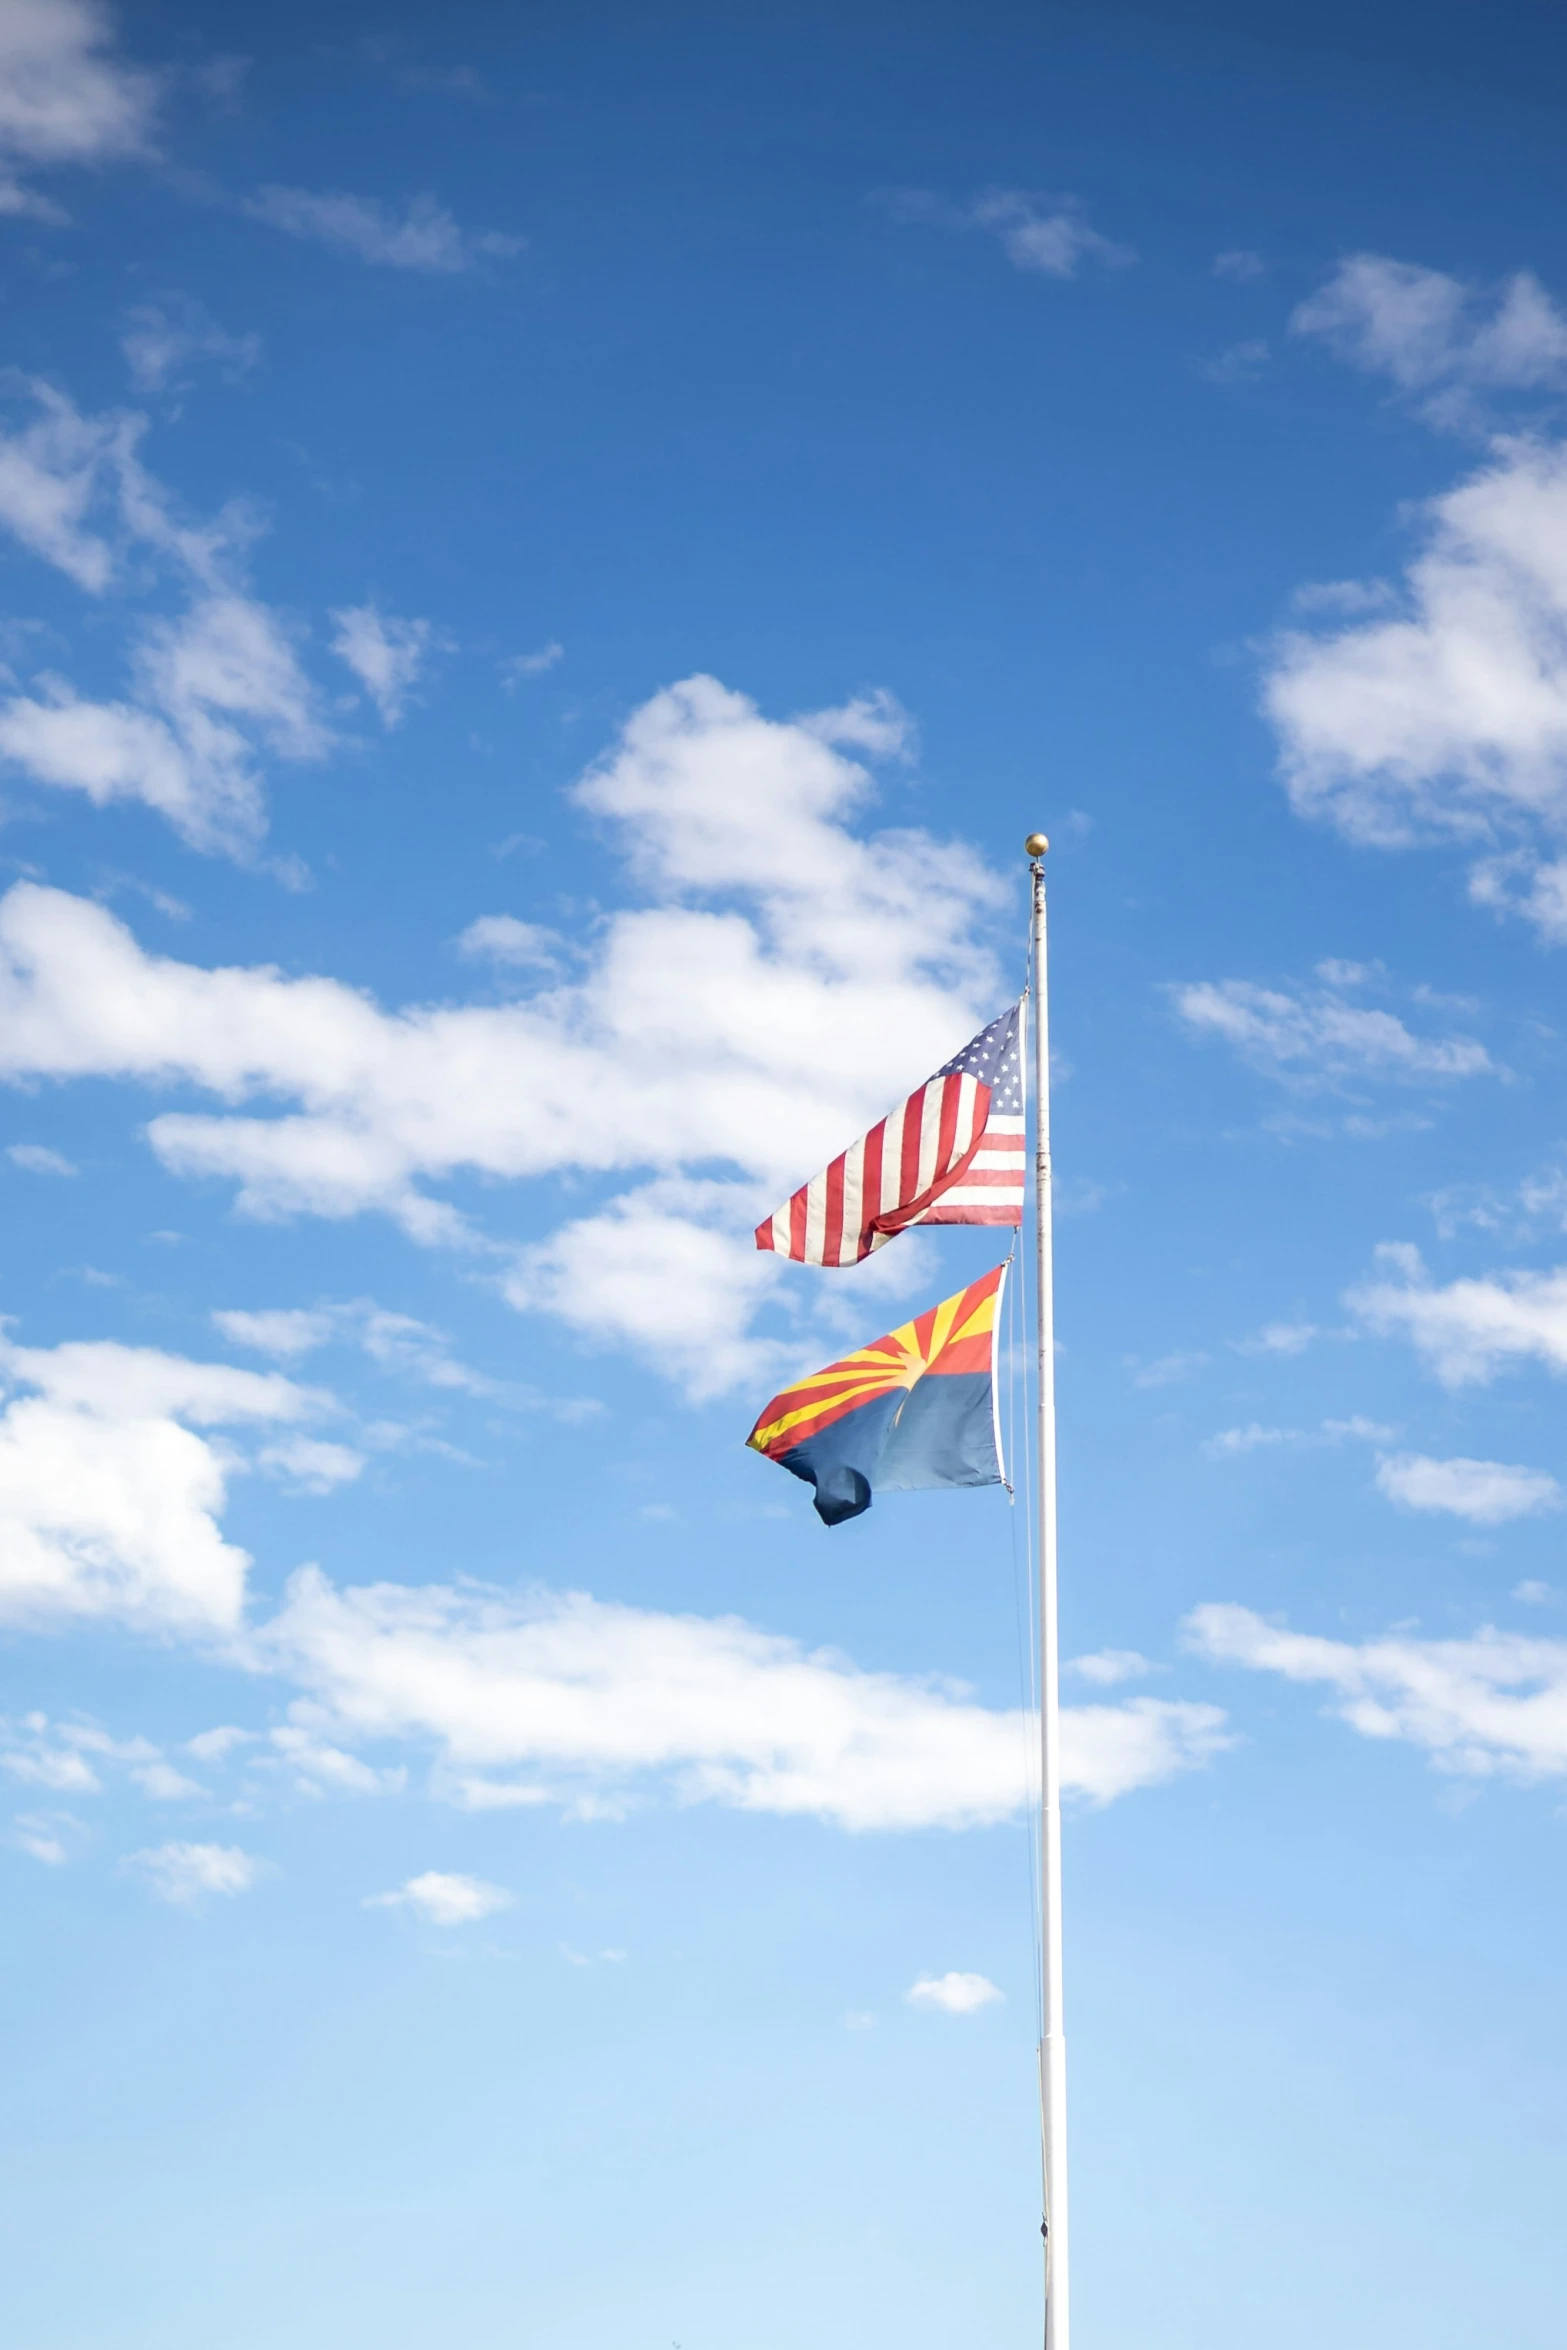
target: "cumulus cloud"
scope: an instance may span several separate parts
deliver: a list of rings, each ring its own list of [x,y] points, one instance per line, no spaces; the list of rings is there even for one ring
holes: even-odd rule
[[[274,185],[263,188],[242,207],[254,218],[295,237],[372,264],[436,274],[458,274],[474,270],[486,260],[510,258],[522,251],[526,240],[509,234],[465,231],[450,212],[430,195],[415,196],[399,212],[377,200],[339,192],[319,192]]]
[[[980,1973],[950,1971],[938,1977],[920,1976],[904,1996],[911,2006],[953,2015],[968,2015],[1001,2001],[1004,1995],[994,1983]]]
[[[621,1196],[600,1213],[567,1223],[545,1242],[521,1250],[503,1282],[504,1293],[514,1306],[549,1311],[591,1341],[626,1347],[662,1363],[699,1401],[715,1397],[753,1378],[769,1376],[794,1358],[792,1346],[746,1335],[758,1311],[777,1292],[777,1271],[752,1240],[759,1194],[752,1196],[734,1186],[670,1179]]]
[[[436,639],[432,623],[425,619],[402,619],[382,614],[373,602],[332,612],[337,628],[331,649],[357,677],[375,705],[384,725],[391,728],[400,722]]]
[[[479,916],[464,929],[457,941],[458,951],[468,959],[485,961],[508,968],[555,972],[561,968],[563,941],[556,931],[506,915]]]
[[[1485,1628],[1468,1639],[1428,1640],[1398,1632],[1356,1643],[1296,1633],[1238,1605],[1208,1604],[1193,1611],[1184,1629],[1190,1650],[1216,1663],[1238,1665],[1333,1691],[1329,1709],[1365,1737],[1409,1743],[1427,1751],[1437,1769],[1456,1774],[1531,1782],[1567,1774],[1567,1641],[1527,1637]]]
[[[1567,934],[1567,533],[1567,449],[1541,440],[1502,440],[1480,470],[1418,511],[1421,545],[1392,604],[1322,632],[1286,631],[1274,644],[1265,680],[1264,704],[1280,738],[1285,782],[1298,814],[1331,823],[1356,843],[1394,849],[1447,837],[1471,853],[1470,892],[1480,902],[1524,915],[1554,944]]]
[[[733,1377],[772,1362],[742,1350],[749,1318],[787,1279],[747,1238],[756,1217],[937,1066],[998,1007],[1005,986],[979,934],[1007,900],[1003,884],[968,849],[918,831],[855,829],[873,793],[870,772],[832,736],[893,727],[884,705],[776,722],[708,677],[655,694],[576,788],[579,807],[607,826],[650,902],[612,916],[598,932],[582,976],[516,1002],[386,1009],[332,978],[287,978],[270,968],[209,970],[144,953],[121,922],[99,905],[21,882],[0,903],[0,1074],[19,1080],[94,1074],[207,1091],[223,1108],[156,1115],[148,1136],[166,1167],[238,1182],[241,1208],[256,1215],[389,1213],[423,1241],[473,1240],[461,1217],[426,1187],[464,1170],[513,1180],[576,1171],[627,1186],[534,1250],[515,1253],[510,1295],[653,1354],[699,1326],[722,1338]],[[634,1275],[635,1291],[619,1302],[596,1273],[609,1251]]]
[[[148,1631],[212,1634],[236,1627],[243,1607],[248,1554],[224,1541],[219,1526],[231,1462],[226,1451],[196,1430],[284,1425],[313,1417],[325,1400],[276,1373],[255,1373],[106,1342],[75,1342],[40,1350],[0,1341],[0,1381],[11,1391],[0,1418],[0,1620],[44,1624],[106,1616]]]
[[[158,95],[156,77],[113,56],[114,23],[110,11],[95,0],[4,0],[0,7],[0,212],[58,222],[65,217],[56,205],[15,177],[18,167],[92,166],[148,154]]]
[[[1567,382],[1567,319],[1529,271],[1516,272],[1488,294],[1440,271],[1362,252],[1345,259],[1327,284],[1296,309],[1290,322],[1293,333],[1320,337],[1344,360],[1368,372],[1385,375],[1403,392],[1424,394],[1424,412],[1438,424],[1471,421],[1476,413],[1472,395],[1481,391],[1561,389]]]
[[[304,1691],[293,1718],[346,1749],[410,1740],[434,1753],[438,1789],[471,1809],[556,1802],[579,1808],[614,1807],[641,1787],[748,1811],[819,1818],[852,1830],[976,1826],[1010,1817],[1024,1801],[1033,1733],[1028,1716],[983,1706],[950,1684],[867,1670],[736,1619],[668,1615],[569,1593],[502,1594],[449,1586],[336,1588],[314,1568],[295,1575],[279,1615],[253,1637],[256,1665],[284,1674]],[[1210,1706],[1144,1699],[1069,1709],[1064,1718],[1065,1784],[1098,1803],[1202,1765],[1228,1744],[1222,1712]]]
[[[1548,1474],[1517,1466],[1460,1457],[1439,1459],[1414,1453],[1386,1457],[1378,1466],[1377,1485],[1390,1498],[1413,1510],[1448,1512],[1477,1525],[1497,1525],[1559,1508],[1563,1497],[1556,1480]]]
[[[447,1927],[478,1921],[514,1905],[514,1897],[504,1889],[469,1875],[429,1871],[411,1878],[398,1890],[366,1898],[363,1907],[407,1908],[430,1923]]]
[[[129,1855],[121,1865],[126,1873],[141,1877],[156,1897],[172,1905],[194,1908],[208,1895],[234,1896],[253,1887],[260,1869],[255,1858],[238,1847],[204,1843],[172,1842]]]
[[[1416,1248],[1405,1244],[1385,1244],[1376,1251],[1376,1276],[1349,1293],[1346,1303],[1376,1331],[1406,1336],[1442,1382],[1450,1387],[1489,1382],[1498,1371],[1533,1360],[1558,1373],[1567,1371],[1567,1267],[1544,1271],[1512,1271],[1485,1277],[1464,1277],[1444,1285],[1433,1282]]]
[[[1481,1042],[1468,1036],[1431,1037],[1415,1033],[1394,1012],[1350,999],[1368,976],[1359,966],[1323,965],[1316,984],[1298,983],[1279,989],[1239,980],[1174,985],[1167,991],[1178,1017],[1195,1036],[1216,1038],[1232,1047],[1249,1065],[1284,1082],[1318,1084],[1354,1079],[1454,1080],[1493,1071],[1494,1065]]]
[[[1083,205],[1074,197],[1052,197],[1019,189],[989,188],[962,204],[953,204],[925,191],[899,191],[888,200],[894,217],[902,221],[984,231],[996,237],[1011,264],[1023,272],[1063,279],[1073,278],[1086,260],[1108,267],[1123,267],[1136,259],[1131,249],[1107,239],[1089,225]]]

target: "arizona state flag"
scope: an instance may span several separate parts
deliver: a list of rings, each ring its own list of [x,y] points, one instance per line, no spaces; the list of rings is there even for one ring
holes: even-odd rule
[[[904,1490],[996,1484],[1003,1480],[994,1376],[1000,1297],[1006,1268],[1004,1264],[895,1331],[785,1390],[763,1410],[747,1443],[815,1488],[815,1509],[826,1525],[835,1525],[869,1508],[874,1488]]]

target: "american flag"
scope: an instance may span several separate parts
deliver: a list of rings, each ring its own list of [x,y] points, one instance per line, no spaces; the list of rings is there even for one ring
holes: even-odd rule
[[[802,1262],[830,1266],[856,1263],[910,1225],[945,1223],[1019,1225],[1022,1219],[1025,1155],[1022,1062],[1023,1007],[1020,1000],[984,1029],[939,1071],[756,1228],[756,1245]]]

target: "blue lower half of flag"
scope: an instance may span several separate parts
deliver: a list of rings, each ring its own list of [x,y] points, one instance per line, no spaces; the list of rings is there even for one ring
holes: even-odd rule
[[[815,1488],[815,1511],[829,1527],[858,1515],[870,1506],[874,1489],[905,1490],[978,1486],[1002,1481],[994,1430],[992,1382],[988,1372],[956,1373],[929,1372],[908,1389],[894,1388],[838,1418],[790,1451],[776,1456],[779,1464]]]

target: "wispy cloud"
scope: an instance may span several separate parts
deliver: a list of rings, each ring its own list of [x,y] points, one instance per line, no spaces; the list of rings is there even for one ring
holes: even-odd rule
[[[247,591],[242,558],[256,525],[245,510],[231,506],[207,524],[185,519],[136,453],[147,419],[118,413],[84,417],[64,394],[37,380],[22,387],[32,412],[18,430],[0,432],[0,525],[93,596],[103,596],[128,573],[131,558],[171,571],[188,603],[181,615],[146,621],[132,643],[129,699],[84,700],[67,681],[47,670],[0,702],[0,756],[41,784],[82,793],[96,805],[135,800],[161,813],[193,847],[252,856],[265,827],[258,754],[303,761],[323,755],[331,739],[282,619]]]
[[[253,331],[235,334],[222,327],[200,303],[184,296],[165,296],[160,302],[137,305],[128,310],[121,345],[135,389],[146,394],[171,394],[186,387],[197,364],[213,365],[228,382],[237,382],[256,366],[261,352],[261,337]]]
[[[35,1174],[59,1177],[75,1177],[79,1172],[78,1167],[64,1155],[46,1146],[28,1143],[17,1143],[7,1147],[7,1156],[18,1167]]]
[[[1418,1033],[1393,1011],[1352,999],[1374,975],[1362,966],[1331,962],[1319,967],[1315,981],[1268,986],[1242,979],[1175,984],[1166,990],[1178,1018],[1196,1036],[1214,1038],[1231,1046],[1249,1065],[1278,1080],[1296,1085],[1330,1085],[1352,1079],[1450,1081],[1496,1072],[1489,1054],[1477,1039],[1464,1035],[1432,1036]]]
[[[173,1842],[134,1853],[121,1864],[125,1873],[141,1877],[156,1897],[172,1905],[193,1908],[210,1895],[231,1897],[250,1889],[257,1880],[260,1864],[240,1847],[190,1842]]]
[[[421,618],[400,618],[384,613],[371,601],[362,605],[332,611],[336,632],[331,641],[331,650],[353,673],[370,696],[385,726],[391,729],[401,721],[438,639],[432,622]]]
[[[1376,254],[1359,253],[1344,260],[1330,281],[1292,313],[1291,332],[1322,338],[1342,359],[1368,372],[1384,375],[1402,392],[1421,395],[1422,413],[1437,424],[1471,424],[1480,420],[1475,394],[1503,390],[1537,391],[1567,387],[1567,320],[1531,273],[1520,270],[1487,293],[1442,272]]]
[[[554,668],[565,656],[565,648],[558,640],[551,640],[531,653],[509,656],[498,664],[503,690],[512,694],[522,681],[542,675]]]
[[[18,169],[99,165],[149,154],[159,94],[158,77],[124,62],[113,53],[114,23],[110,10],[95,0],[6,0],[0,11],[0,212],[58,223],[66,217],[57,205],[15,176]]]
[[[1084,206],[1074,196],[1055,197],[1025,190],[991,187],[962,202],[954,202],[924,190],[900,190],[884,199],[894,218],[902,222],[985,232],[997,238],[1008,260],[1020,271],[1064,280],[1073,278],[1087,261],[1113,268],[1127,266],[1137,258],[1131,249],[1106,238],[1089,224]]]
[[[431,195],[417,195],[399,212],[377,200],[340,192],[318,192],[272,184],[245,201],[243,209],[254,218],[295,237],[375,265],[436,274],[460,274],[474,270],[487,260],[512,258],[525,248],[525,238],[493,231],[474,232],[463,229],[452,214]]]
[[[1355,1642],[1296,1633],[1237,1604],[1209,1604],[1194,1610],[1183,1630],[1189,1649],[1215,1663],[1236,1665],[1331,1691],[1330,1709],[1363,1737],[1418,1746],[1444,1772],[1473,1777],[1505,1777],[1525,1783],[1567,1775],[1567,1641],[1520,1636],[1485,1628],[1466,1639],[1424,1639],[1399,1631]]]

